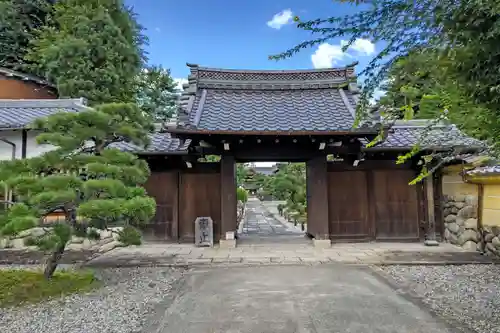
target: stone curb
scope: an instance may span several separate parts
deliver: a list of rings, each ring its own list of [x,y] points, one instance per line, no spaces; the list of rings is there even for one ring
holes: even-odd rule
[[[352,266],[445,266],[474,265],[495,265],[498,263],[485,262],[463,261],[436,261],[414,262],[380,261],[319,261],[303,261],[275,262],[264,260],[261,261],[257,260],[254,262],[215,262],[209,261],[188,263],[190,262],[172,263],[162,262],[156,263],[148,262],[132,263],[128,262],[118,263],[107,262],[103,263],[98,262],[94,263],[89,262],[79,265],[82,267],[110,268],[141,267],[159,267],[186,268],[206,267],[219,268],[242,267],[271,266],[281,266],[298,265],[302,266],[323,265],[336,265],[340,264]]]

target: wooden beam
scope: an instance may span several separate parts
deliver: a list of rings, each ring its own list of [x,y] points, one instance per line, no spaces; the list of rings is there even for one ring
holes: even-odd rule
[[[22,137],[21,154],[21,158],[24,159],[27,157],[27,134],[28,130],[24,129],[22,131]]]
[[[226,232],[237,232],[237,202],[236,193],[235,160],[233,156],[227,155],[222,155],[220,163],[221,191],[221,215],[220,240],[226,240]]]
[[[325,240],[330,238],[329,232],[328,191],[328,177],[326,156],[319,156],[306,161],[307,182],[308,210],[308,233],[318,240]]]
[[[426,245],[436,245],[435,218],[435,214],[434,195],[433,176],[431,175],[425,178],[426,196],[427,215],[428,225],[427,232],[427,236],[425,242]]]

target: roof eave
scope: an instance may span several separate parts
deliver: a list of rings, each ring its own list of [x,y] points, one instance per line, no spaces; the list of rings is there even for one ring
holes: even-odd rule
[[[166,127],[165,132],[176,134],[190,134],[194,135],[198,134],[205,135],[241,135],[274,136],[278,135],[283,136],[330,136],[353,135],[377,135],[380,130],[376,129],[365,129],[351,130],[329,131],[298,130],[280,131],[273,130],[267,131],[245,130],[218,130],[196,129],[187,129],[172,127]]]

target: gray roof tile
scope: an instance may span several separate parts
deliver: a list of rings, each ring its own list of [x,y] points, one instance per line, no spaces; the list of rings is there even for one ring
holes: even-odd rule
[[[470,175],[478,175],[476,174],[485,175],[496,175],[500,174],[500,165],[493,165],[491,166],[484,166],[473,168],[475,169],[465,171],[465,174]]]
[[[0,130],[17,129],[28,128],[37,118],[44,117],[63,111],[66,112],[77,112],[86,108],[84,99],[41,99],[37,100],[0,100]]]
[[[113,144],[110,147],[119,149],[123,151],[139,154],[143,154],[145,155],[149,154],[176,153],[186,153],[189,146],[191,140],[182,141],[176,138],[171,137],[170,133],[154,133],[149,136],[150,140],[150,144],[146,147],[141,147],[129,142],[121,142]]]
[[[455,125],[449,124],[442,124],[436,125],[430,128],[421,121],[410,121],[405,124],[396,124],[390,129],[386,140],[376,145],[374,148],[394,148],[411,149],[415,144],[419,143],[422,148],[433,149],[445,149],[462,146],[465,147],[485,147],[485,144],[481,141],[468,136],[459,130]],[[365,140],[363,143],[367,143]]]
[[[181,97],[180,109],[176,127],[180,128],[216,131],[337,131],[351,130],[354,120],[355,100],[349,88],[351,79],[355,78],[353,65],[345,68],[313,70],[287,70],[269,71],[214,69],[189,65],[191,70],[187,85]]]
[[[198,108],[201,100],[203,104],[200,115],[198,111],[190,113],[189,122],[198,129],[218,131],[305,131],[309,130],[314,131],[351,130],[354,119],[353,115],[349,110],[337,89],[255,91],[251,90],[227,90],[207,89],[205,95],[204,102],[202,93],[198,93],[193,108]]]

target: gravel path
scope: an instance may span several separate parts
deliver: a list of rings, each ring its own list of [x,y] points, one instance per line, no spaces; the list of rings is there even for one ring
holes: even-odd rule
[[[121,268],[100,270],[95,273],[104,283],[104,287],[86,294],[72,295],[59,299],[36,305],[30,305],[23,308],[0,309],[0,331],[12,333],[43,333],[47,332],[56,333],[127,333],[138,332],[150,316],[154,315],[153,309],[168,296],[174,282],[182,278],[183,271],[166,268]]]
[[[392,266],[384,267],[383,271],[388,274],[400,285],[409,289],[416,294],[435,311],[446,318],[450,318],[478,333],[500,333],[500,266],[490,265],[458,265],[456,266]]]

